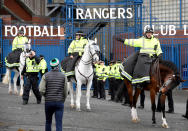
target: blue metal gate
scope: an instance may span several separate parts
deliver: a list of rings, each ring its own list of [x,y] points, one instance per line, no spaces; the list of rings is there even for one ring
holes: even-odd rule
[[[173,7],[170,15],[165,15],[165,21],[162,19],[163,17],[159,15],[162,11],[161,9],[157,7],[158,4],[162,6],[164,5],[161,3],[153,2],[153,4],[151,0],[120,0],[120,2],[112,3],[77,3],[69,2],[62,6],[61,11],[65,13],[61,13],[66,15],[60,20],[64,21],[62,26],[65,28],[66,40],[52,39],[41,39],[32,38],[32,48],[37,51],[38,54],[43,54],[48,63],[54,57],[58,57],[61,61],[67,54],[67,49],[70,43],[74,38],[77,31],[81,30],[85,33],[87,38],[93,39],[95,36],[98,40],[98,43],[100,47],[101,51],[101,59],[105,61],[106,65],[112,59],[116,60],[120,59],[121,60],[135,50],[135,48],[127,47],[121,43],[118,43],[115,39],[116,37],[127,38],[137,38],[142,36],[143,28],[146,24],[153,25],[158,25],[155,29],[159,30],[158,26],[164,22],[166,26],[168,23],[168,19],[172,19],[171,14],[173,14]],[[159,38],[161,43],[162,49],[164,53],[163,56],[164,59],[173,61],[178,67],[180,71],[181,75],[184,80],[188,80],[187,62],[188,42],[188,38]],[[89,8],[104,8],[104,7],[117,9],[122,8],[126,10],[128,8],[132,8],[133,15],[132,19],[124,18],[126,19],[102,19],[98,18],[94,19],[76,19],[75,14],[76,8],[80,8],[85,11]],[[0,18],[0,40],[2,55],[1,54],[1,60],[4,66],[4,58],[11,50],[11,46],[12,40],[4,37],[2,38],[2,30],[3,26]],[[177,27],[182,27],[182,24],[186,24],[186,18],[180,14],[181,19],[178,23],[177,20],[171,20],[169,24],[177,24]],[[178,9],[181,10],[182,6],[181,7],[182,2],[186,3],[186,1],[180,0],[179,4],[175,3]],[[182,87],[188,87],[188,83],[186,82],[182,84]],[[0,72],[3,73],[5,72],[5,68],[1,68]],[[183,13],[186,11],[182,8]],[[54,18],[51,20],[53,24],[53,22]],[[164,13],[168,13],[167,11]],[[57,43],[59,44],[52,44]]]
[[[2,35],[2,20],[0,17],[0,80],[1,80],[3,68],[2,69],[3,63],[2,61],[3,57],[3,49],[2,51],[3,46]]]

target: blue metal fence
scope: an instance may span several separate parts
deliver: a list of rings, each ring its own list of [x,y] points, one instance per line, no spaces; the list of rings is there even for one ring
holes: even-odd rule
[[[75,34],[78,30],[83,30],[87,37],[92,38],[96,37],[101,50],[101,59],[105,61],[106,65],[111,59],[118,60],[118,59],[123,60],[124,57],[129,55],[130,53],[134,51],[134,48],[128,47],[120,43],[115,40],[116,37],[127,38],[137,38],[142,36],[143,29],[145,25],[155,25],[155,30],[159,30],[160,25],[163,24],[165,25],[172,24],[176,25],[178,29],[181,29],[182,25],[188,22],[185,12],[185,8],[188,7],[188,2],[185,0],[173,1],[169,1],[170,5],[169,10],[172,12],[168,12],[168,9],[164,9],[164,13],[162,9],[168,7],[163,4],[165,0],[152,0],[154,1],[148,0],[118,0],[121,2],[111,3],[75,3],[71,2],[64,5],[62,5],[62,14],[66,14],[61,20],[63,21],[65,29],[66,38],[65,40],[33,39],[32,44],[33,49],[37,51],[38,54],[43,54],[48,63],[52,57],[57,57],[61,60],[65,57],[68,47],[70,43],[74,38]],[[188,53],[188,40],[186,37],[178,38],[160,38],[160,34],[159,36],[160,40],[163,52],[164,52],[163,57],[164,59],[173,61],[178,67],[180,71],[181,75],[184,80],[188,80],[188,73],[187,69]],[[80,20],[75,18],[75,8],[81,8],[85,10],[88,8],[105,8],[103,7],[111,8],[123,8],[125,9],[129,7],[133,8],[133,19],[126,19],[88,19]],[[8,39],[2,39],[0,35],[1,41],[1,46],[3,50],[3,56],[0,57],[4,60],[4,58],[10,50],[12,41]],[[170,7],[176,7],[180,12],[174,15],[174,8]],[[182,87],[188,87],[188,82],[182,83]],[[0,19],[0,28],[2,31],[2,22]],[[5,68],[1,69],[1,73],[5,73]],[[59,44],[50,44],[54,42]],[[174,19],[177,17],[179,19]],[[175,15],[175,17],[172,16]]]
[[[2,65],[3,67],[2,58],[3,60],[2,53],[3,55],[2,49],[3,45],[2,38],[2,19],[0,18],[0,74],[3,74],[2,73],[3,68],[1,68]],[[1,79],[1,75],[0,76],[0,81]]]

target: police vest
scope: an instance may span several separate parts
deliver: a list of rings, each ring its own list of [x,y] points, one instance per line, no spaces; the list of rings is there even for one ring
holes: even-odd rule
[[[151,39],[147,39],[144,37],[139,38],[141,39],[126,39],[124,43],[126,45],[132,46],[135,47],[140,47],[141,49],[140,48],[140,53],[145,53],[150,55],[151,56],[155,54],[158,56],[158,55],[162,53],[161,46],[160,48],[160,43],[158,39],[152,36],[152,38]]]
[[[42,70],[42,73],[45,73],[45,71],[47,68],[47,64],[45,60],[46,59],[42,59],[39,64],[40,70]]]
[[[68,53],[71,53],[78,52],[80,56],[83,54],[85,45],[88,43],[87,39],[85,39],[82,37],[81,36],[80,40],[73,40],[73,41],[70,45],[68,49]]]
[[[26,72],[39,72],[40,70],[40,66],[36,63],[35,59],[30,60],[28,57],[26,60]]]
[[[13,41],[12,46],[12,50],[14,50],[18,48],[22,48],[23,50],[24,46],[24,45],[27,41],[28,43],[28,41],[27,37],[22,36],[24,37],[17,37],[19,36],[15,37],[15,39]]]

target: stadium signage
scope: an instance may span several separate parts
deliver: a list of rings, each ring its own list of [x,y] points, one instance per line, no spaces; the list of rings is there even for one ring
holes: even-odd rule
[[[127,9],[123,8],[90,8],[84,9],[80,8],[76,8],[76,19],[127,19],[125,18],[129,19],[133,18],[132,8],[125,8]]]
[[[26,26],[18,26],[20,27],[16,26],[6,25],[4,27],[5,32],[5,36],[11,35],[12,36],[16,36],[19,30],[23,30],[24,31],[24,35],[27,34],[27,36],[44,37],[42,36],[58,37],[64,36],[64,34],[62,34],[61,30],[61,26],[55,26],[57,27],[51,26],[30,26],[32,25]]]

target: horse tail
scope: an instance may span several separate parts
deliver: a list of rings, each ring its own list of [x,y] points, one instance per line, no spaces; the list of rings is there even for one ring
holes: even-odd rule
[[[4,84],[8,84],[9,83],[8,76],[9,74],[7,70],[6,73],[4,77],[3,78],[2,84],[3,83]]]

